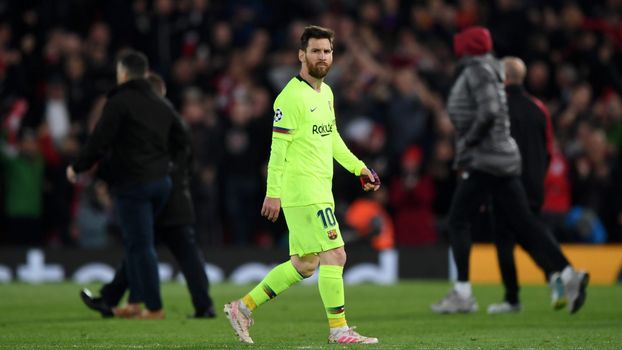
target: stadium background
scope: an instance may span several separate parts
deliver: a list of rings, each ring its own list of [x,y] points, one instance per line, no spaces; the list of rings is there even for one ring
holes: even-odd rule
[[[192,128],[197,164],[192,190],[198,214],[197,230],[200,244],[207,249],[262,247],[267,251],[286,247],[286,227],[281,220],[275,226],[261,219],[258,212],[263,200],[274,96],[299,69],[296,51],[301,30],[310,22],[336,30],[335,62],[327,81],[334,89],[339,130],[351,149],[381,175],[385,188],[369,198],[386,212],[384,230],[393,230],[397,249],[428,247],[444,252],[445,237],[444,220],[454,187],[452,129],[444,105],[456,61],[451,50],[451,35],[469,25],[485,25],[492,31],[496,56],[515,55],[527,62],[526,89],[549,106],[555,127],[556,151],[547,179],[544,217],[562,242],[619,243],[622,239],[622,57],[622,1],[531,1],[503,0],[479,2],[474,0],[382,1],[322,0],[293,1],[123,0],[0,1],[0,110],[3,140],[0,182],[0,243],[7,252],[10,246],[40,246],[48,250],[73,248],[121,250],[119,235],[108,191],[92,174],[75,187],[65,182],[64,169],[75,156],[100,114],[106,91],[114,86],[114,56],[129,46],[147,53],[153,70],[165,76],[169,98]],[[336,166],[334,192],[341,225],[362,231],[351,239],[354,244],[371,229],[363,218],[370,212],[349,212],[362,197],[357,180]],[[485,206],[475,222],[478,242],[491,239]],[[23,237],[14,222],[38,229],[39,235]],[[18,260],[7,263],[17,271]],[[29,155],[26,162],[18,153]],[[10,172],[18,166],[22,173]],[[363,238],[359,245],[370,245]]]

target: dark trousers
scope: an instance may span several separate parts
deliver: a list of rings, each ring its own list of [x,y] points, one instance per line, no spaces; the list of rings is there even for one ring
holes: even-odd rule
[[[181,225],[156,230],[156,235],[167,247],[171,252],[178,263],[181,270],[186,280],[187,286],[190,293],[195,311],[200,314],[205,312],[214,304],[209,295],[209,282],[204,267],[205,263],[202,255],[196,244],[195,233],[191,225]],[[128,287],[127,272],[126,274],[127,266],[125,259],[118,268],[112,281],[106,284],[101,288],[100,294],[108,306],[117,306]],[[136,303],[143,301],[130,293],[130,297],[129,302]]]
[[[514,247],[517,242],[531,257],[534,261],[543,271],[547,280],[550,275],[553,271],[546,268],[552,264],[541,245],[534,245],[525,240],[512,229],[507,220],[500,210],[494,210],[494,242],[496,246],[498,260],[503,283],[505,290],[504,300],[512,304],[519,304],[519,288],[514,255]],[[539,217],[540,211],[540,206],[530,206],[530,210],[534,216]],[[551,232],[547,228],[545,240],[556,241]]]
[[[116,191],[116,204],[125,248],[127,267],[127,276],[131,292],[135,298],[143,300],[148,310],[158,310],[162,308],[159,279],[157,257],[154,245],[154,219],[156,215],[162,208],[168,198],[172,186],[170,178],[166,176],[165,178],[135,185],[130,188]]]
[[[538,261],[542,261],[545,271],[559,271],[569,264],[558,245],[552,237],[548,235],[545,228],[533,214],[530,210],[525,192],[519,178],[515,176],[507,177],[500,177],[477,171],[469,171],[463,173],[462,179],[459,183],[453,197],[448,219],[450,244],[456,262],[458,273],[458,281],[465,282],[469,280],[469,260],[471,245],[470,219],[490,194],[492,196],[495,209],[500,210],[506,219],[508,224],[516,234],[518,239],[529,247],[531,251],[538,254]]]

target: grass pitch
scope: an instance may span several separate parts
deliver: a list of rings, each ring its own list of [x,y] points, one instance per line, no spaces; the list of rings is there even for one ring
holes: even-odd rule
[[[488,304],[499,301],[502,295],[502,287],[497,285],[475,285],[474,292],[480,305],[480,312],[468,315],[436,315],[429,311],[429,304],[441,298],[448,290],[448,283],[414,281],[386,287],[367,285],[346,287],[346,309],[350,325],[356,325],[362,334],[379,337],[380,345],[327,345],[327,324],[316,286],[296,286],[260,308],[255,314],[255,325],[251,330],[255,345],[239,344],[222,311],[222,304],[243,294],[250,286],[218,285],[212,286],[212,294],[218,307],[218,318],[211,320],[190,320],[185,317],[193,312],[185,286],[174,283],[163,285],[162,291],[167,317],[165,321],[145,321],[104,319],[84,306],[78,296],[81,286],[74,284],[52,284],[38,285],[14,284],[0,285],[0,349],[360,349],[364,348],[375,349],[622,349],[622,286],[590,286],[585,307],[572,317],[566,310],[554,312],[549,306],[548,289],[544,286],[524,286],[521,293],[523,310],[520,314],[502,315],[487,315],[484,310]],[[97,286],[90,285],[91,290],[97,291]]]

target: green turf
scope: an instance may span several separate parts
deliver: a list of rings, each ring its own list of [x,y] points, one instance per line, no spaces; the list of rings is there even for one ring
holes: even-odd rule
[[[50,284],[37,286],[21,284],[0,285],[0,349],[272,349],[342,349],[346,348],[401,349],[622,349],[622,287],[590,286],[588,299],[584,308],[576,315],[569,315],[566,310],[555,312],[548,306],[548,290],[543,286],[525,286],[522,291],[524,310],[521,314],[489,316],[483,311],[469,315],[434,315],[427,306],[444,295],[448,287],[448,283],[411,282],[387,287],[366,285],[347,287],[347,313],[350,325],[356,325],[362,334],[380,337],[381,344],[369,346],[339,346],[326,344],[327,324],[316,286],[297,286],[261,308],[255,315],[256,325],[250,330],[256,345],[241,345],[234,336],[221,310],[221,305],[248,290],[250,286],[217,285],[211,288],[220,313],[215,320],[188,320],[185,316],[192,311],[185,287],[178,284],[163,285],[163,297],[167,314],[166,321],[146,321],[102,319],[95,313],[86,309],[77,296],[80,286],[73,284]],[[503,292],[498,285],[477,285],[473,288],[482,309],[489,303],[497,301]]]

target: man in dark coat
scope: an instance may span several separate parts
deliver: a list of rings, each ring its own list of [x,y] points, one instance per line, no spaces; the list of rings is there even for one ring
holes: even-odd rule
[[[507,57],[502,60],[505,72],[505,87],[511,124],[510,131],[519,148],[522,161],[522,168],[521,181],[525,190],[530,210],[539,217],[544,198],[544,181],[552,154],[553,142],[553,133],[550,115],[547,108],[541,101],[527,93],[523,87],[523,83],[526,73],[526,67],[523,61],[516,57]],[[495,233],[494,237],[501,274],[505,290],[504,302],[489,305],[487,312],[491,314],[521,311],[521,306],[518,295],[519,288],[514,258],[514,247],[517,242],[535,258],[536,262],[544,271],[547,278],[554,272],[546,270],[546,264],[539,260],[543,258],[539,252],[530,252],[534,247],[526,246],[523,241],[517,240],[519,236],[508,227],[507,220],[500,210],[495,210]],[[555,239],[550,236],[546,239]]]
[[[175,162],[175,167],[171,174],[172,186],[171,193],[167,203],[156,219],[156,235],[169,249],[177,261],[184,276],[191,296],[195,312],[193,318],[215,318],[212,299],[209,295],[209,281],[204,268],[205,264],[201,253],[196,244],[195,233],[193,226],[195,219],[195,214],[189,186],[192,171],[193,159],[190,142],[186,147],[190,152],[182,153],[183,157]],[[112,317],[116,311],[120,312],[116,307],[128,288],[127,271],[127,264],[124,260],[117,270],[112,281],[104,285],[100,290],[100,297],[93,297],[89,289],[83,289],[80,294],[83,301],[89,308],[99,312],[105,317]],[[147,79],[158,94],[163,97],[166,95],[166,89],[163,79],[156,74],[150,73]],[[141,301],[134,295],[130,293],[127,310],[129,318],[135,315],[141,310],[138,305]]]
[[[132,293],[144,301],[146,308],[138,317],[150,319],[165,318],[161,300],[156,251],[154,247],[154,225],[155,217],[165,204],[171,190],[170,167],[172,158],[185,151],[186,135],[180,120],[171,106],[156,94],[145,78],[148,70],[148,59],[139,52],[127,51],[120,58],[117,65],[117,87],[110,92],[101,117],[75,163],[67,167],[67,177],[70,182],[76,182],[78,173],[88,170],[104,157],[109,168],[108,179],[114,196],[126,253],[129,286]]]

